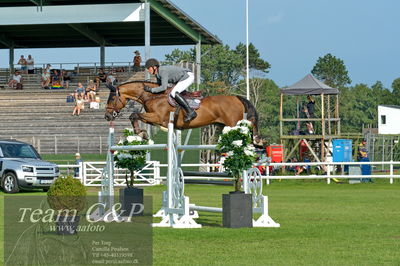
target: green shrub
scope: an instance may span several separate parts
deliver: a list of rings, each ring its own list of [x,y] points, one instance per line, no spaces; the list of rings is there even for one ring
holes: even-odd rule
[[[86,188],[79,180],[74,178],[70,176],[58,178],[51,186],[47,193],[48,198],[48,202],[51,208],[58,211],[65,210],[76,210],[77,213],[85,209],[86,201],[86,195],[87,193]]]

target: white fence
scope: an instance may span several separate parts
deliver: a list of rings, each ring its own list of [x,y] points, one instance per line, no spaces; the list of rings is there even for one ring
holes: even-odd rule
[[[336,178],[341,179],[359,179],[372,178],[389,179],[390,184],[393,184],[394,179],[400,179],[400,174],[394,174],[395,165],[400,167],[400,161],[392,161],[390,162],[320,162],[281,163],[259,164],[266,167],[266,174],[261,177],[267,182],[265,183],[270,184],[272,180],[289,179],[325,179],[329,185],[332,179]],[[85,162],[78,165],[59,165],[61,172],[65,174],[74,174],[74,169],[79,168],[78,177],[85,186],[97,187],[101,187],[101,176],[106,162]],[[166,176],[161,176],[161,168],[167,168],[168,164],[161,164],[157,161],[149,161],[143,170],[137,173],[135,181],[138,186],[146,186],[159,185],[162,181],[166,180]],[[288,166],[301,166],[299,167],[316,166],[325,167],[329,170],[323,175],[318,175],[314,174],[308,175],[273,175],[269,168],[278,169]],[[343,170],[345,165],[357,167],[364,164],[373,166],[384,165],[389,166],[389,171],[381,174],[361,175],[346,175]],[[115,173],[114,186],[118,186],[122,187],[126,185],[125,176],[130,174],[124,169],[115,169]],[[182,164],[182,168],[191,167],[205,167],[210,171],[217,172],[222,168],[220,164],[202,164]],[[196,177],[186,176],[185,179],[218,180],[227,180],[231,178],[222,177]],[[334,170],[336,166],[341,166],[342,171],[339,173]]]
[[[77,165],[59,165],[61,173],[69,175],[74,175],[76,169],[78,169],[78,173],[76,177],[86,186],[93,187],[100,187],[101,185],[102,174],[105,166],[106,166],[106,161],[102,162],[84,162]],[[136,173],[135,183],[139,186],[149,186],[161,184],[159,161],[149,161],[146,165],[141,171]],[[126,176],[129,181],[129,171],[122,169],[115,168],[114,186],[119,186],[121,187],[126,186]]]

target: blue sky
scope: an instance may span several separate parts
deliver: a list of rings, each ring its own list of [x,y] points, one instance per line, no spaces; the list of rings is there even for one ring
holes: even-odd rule
[[[400,1],[396,0],[301,0],[249,0],[249,31],[250,39],[259,51],[262,58],[268,61],[272,66],[268,78],[272,79],[280,86],[290,85],[297,81],[310,72],[319,57],[329,53],[343,60],[353,81],[352,85],[359,83],[373,84],[378,80],[382,81],[385,87],[390,88],[392,81],[400,76],[400,28],[398,24],[398,10],[400,10]],[[204,0],[200,1],[176,0],[170,0],[181,9],[211,32],[216,35],[225,43],[233,48],[240,42],[245,42],[245,0]],[[32,54],[37,63],[56,62],[94,62],[99,60],[99,49],[86,48],[74,49],[47,49],[15,50],[15,57],[18,58],[20,54]],[[106,48],[106,61],[126,62],[132,60],[132,51],[138,47]],[[189,49],[188,45],[179,47],[152,47],[152,55],[161,59],[174,48]],[[6,66],[8,61],[8,50],[0,50],[1,67]]]

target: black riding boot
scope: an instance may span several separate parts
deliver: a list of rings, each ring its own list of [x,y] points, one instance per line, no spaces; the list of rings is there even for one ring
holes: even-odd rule
[[[186,123],[192,120],[197,117],[197,113],[192,109],[186,101],[179,93],[175,93],[175,97],[174,98],[179,105],[182,106],[186,113],[184,120],[185,124]]]

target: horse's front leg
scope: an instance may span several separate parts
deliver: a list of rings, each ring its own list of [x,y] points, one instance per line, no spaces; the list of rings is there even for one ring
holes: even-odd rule
[[[141,132],[141,129],[140,129],[138,121],[139,121],[139,113],[132,113],[129,118],[129,119],[131,122],[131,124],[135,133],[138,134]]]
[[[141,134],[145,131],[144,135],[147,135],[147,132],[145,130],[141,130],[138,122],[139,120],[147,124],[156,125],[167,127],[167,123],[164,122],[162,118],[159,117],[159,114],[155,113],[132,113],[129,118],[131,122],[133,128],[136,134]]]

